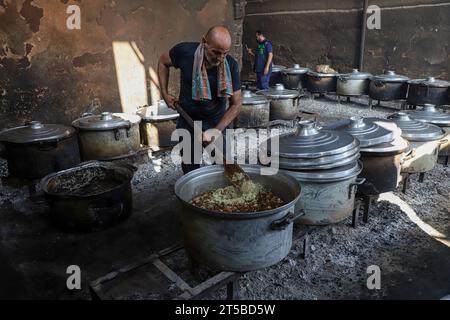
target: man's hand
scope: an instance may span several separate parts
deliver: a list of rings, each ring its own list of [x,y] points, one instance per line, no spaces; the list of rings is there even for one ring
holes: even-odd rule
[[[254,55],[253,50],[252,49],[247,47],[247,50],[248,54],[252,55],[253,57]]]
[[[208,145],[214,141],[214,134],[210,131],[207,130],[202,133],[202,141],[204,146]]]
[[[178,103],[178,101],[173,95],[169,94],[163,94],[163,98],[169,108],[176,110],[176,103]]]
[[[269,72],[269,67],[265,67],[264,70],[264,75],[267,75]]]

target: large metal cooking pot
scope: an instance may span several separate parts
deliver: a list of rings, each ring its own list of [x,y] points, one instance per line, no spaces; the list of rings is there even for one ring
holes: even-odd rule
[[[439,156],[450,156],[450,114],[438,111],[434,105],[426,104],[422,110],[415,110],[407,111],[408,115],[415,120],[435,125],[441,127],[445,132],[445,136],[443,142],[440,146]]]
[[[265,95],[270,101],[270,120],[291,120],[295,119],[298,115],[299,111],[299,92],[295,90],[291,90],[285,89],[284,85],[280,83],[269,89],[263,90],[258,91],[257,94]]]
[[[406,76],[398,75],[393,71],[385,71],[385,74],[373,76],[370,81],[369,88],[369,97],[376,100],[383,101],[388,101],[406,99],[408,87],[407,81],[410,79]]]
[[[308,68],[300,67],[300,65],[298,64],[294,64],[293,68],[288,68],[281,71],[282,73],[282,82],[284,86],[288,89],[298,90],[301,89],[306,88],[307,84],[307,77],[306,73],[310,70]]]
[[[354,207],[355,197],[357,186],[363,183],[365,179],[357,178],[362,169],[362,164],[355,161],[347,165],[327,170],[302,171],[286,170],[281,171],[295,178],[299,183],[301,187],[301,192],[300,197],[295,206],[296,212],[306,212],[296,221],[300,224],[311,225],[324,225],[337,223],[352,215]]]
[[[354,206],[355,185],[364,181],[356,179],[362,168],[357,162],[359,155],[359,141],[346,132],[318,129],[313,121],[299,121],[299,127],[297,132],[279,136],[279,149],[277,154],[270,149],[271,137],[267,143],[268,153],[262,151],[261,155],[270,154],[272,162],[279,162],[270,166],[278,165],[286,173],[292,176],[300,183],[302,191],[296,207],[297,212],[304,210],[306,214],[297,221],[304,224],[320,225],[338,222],[352,214]],[[261,160],[264,164],[269,162],[263,156]]]
[[[270,101],[263,96],[254,94],[247,90],[244,90],[242,96],[242,108],[240,113],[236,118],[234,123],[235,127],[247,128],[267,126],[269,122],[270,118]]]
[[[133,155],[140,149],[140,143],[139,124],[141,120],[140,116],[121,113],[104,112],[99,115],[90,115],[76,120],[71,124],[78,129],[80,146],[81,153],[83,160],[114,160]]]
[[[332,93],[336,92],[337,83],[337,79],[338,73],[320,73],[311,70],[307,72],[307,88],[309,92],[314,93]]]
[[[402,137],[409,141],[412,152],[411,156],[405,159],[402,165],[401,172],[408,173],[423,173],[432,170],[437,162],[440,144],[444,141],[440,140],[444,137],[444,131],[440,128],[436,126],[411,119],[406,112],[399,112],[389,116],[399,127],[402,131]]]
[[[276,85],[278,83],[282,83],[283,78],[282,77],[282,71],[286,69],[286,67],[285,66],[277,65],[272,65],[272,70],[269,81],[269,86],[272,87]]]
[[[181,177],[175,184],[175,193],[186,209],[182,211],[183,235],[185,248],[191,257],[198,262],[216,269],[232,271],[247,271],[267,267],[277,263],[287,255],[291,248],[294,212],[294,205],[300,195],[300,188],[295,179],[280,173],[275,175],[260,175],[260,166],[242,165],[243,170],[249,174],[251,179],[269,189],[284,200],[286,204],[279,208],[255,213],[225,213],[209,211],[194,206],[189,202],[195,197],[202,193],[223,187],[229,184],[224,174],[223,166],[205,166]]]
[[[132,192],[130,182],[133,176],[133,169],[129,166],[97,161],[82,162],[79,166],[48,175],[41,180],[42,189],[49,200],[51,218],[59,225],[67,229],[89,231],[99,230],[118,223],[132,214]]]
[[[173,146],[178,142],[170,140],[172,133],[176,128],[176,120],[180,115],[174,110],[168,107],[164,100],[160,100],[157,105],[139,108],[136,113],[142,120],[139,125],[140,131],[140,136],[142,144],[150,147],[155,150],[157,150],[162,147],[169,147]]]
[[[353,69],[352,73],[342,74],[338,75],[337,80],[337,87],[336,94],[344,96],[359,96],[368,94],[369,84],[370,80],[369,80],[372,75],[369,73],[359,72],[358,69]]]
[[[72,167],[80,163],[80,153],[76,133],[73,128],[65,126],[53,124],[43,124],[37,121],[32,121],[28,125],[5,130],[0,133],[0,140],[4,145],[9,171],[12,176],[30,180],[39,179],[50,173]]]
[[[450,82],[442,80],[436,79],[433,77],[429,77],[426,79],[417,79],[408,81],[409,87],[408,91],[407,102],[412,105],[422,105],[426,104],[443,105],[448,103],[448,91],[450,86]]]

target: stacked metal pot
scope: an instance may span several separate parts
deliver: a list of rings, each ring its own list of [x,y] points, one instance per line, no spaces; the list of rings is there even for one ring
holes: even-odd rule
[[[445,132],[445,136],[440,147],[439,155],[441,156],[450,157],[450,114],[442,112],[436,109],[434,105],[426,104],[422,110],[416,110],[407,112],[410,117],[415,120],[434,125],[441,127]]]
[[[302,67],[301,68],[299,64],[294,64],[293,68],[288,68],[281,71],[282,75],[282,82],[284,86],[288,89],[299,90],[307,87],[307,73],[309,70],[308,68]]]
[[[405,76],[401,75],[397,75],[394,71],[389,70],[384,73],[385,74],[372,76],[370,79],[369,92],[369,98],[380,101],[389,101],[406,99],[407,95],[408,87],[408,82],[409,78]]]
[[[368,94],[370,78],[372,76],[370,73],[360,72],[359,73],[358,69],[353,69],[352,73],[343,74],[339,74],[337,78],[337,86],[336,93],[341,96],[349,96],[347,97],[356,96],[366,95]]]
[[[348,133],[330,130],[322,130],[316,127],[315,121],[300,121],[297,132],[279,136],[279,150],[271,150],[270,146],[272,142],[268,141],[268,153],[271,157],[271,161],[276,161],[280,169],[297,180],[301,187],[301,195],[295,207],[296,212],[305,211],[304,215],[297,220],[299,223],[311,225],[324,225],[339,222],[352,214],[354,207],[354,199],[357,185],[364,181],[357,178],[363,168],[358,161],[359,155],[359,141]]]
[[[363,165],[363,169],[359,177],[366,179],[358,188],[358,193],[364,195],[370,196],[395,190],[401,179],[400,175],[402,159],[409,146],[408,142],[401,137],[401,130],[393,123],[384,119],[355,117],[350,119],[349,123],[336,129],[341,130],[350,134],[359,140],[360,146],[361,161]]]
[[[246,128],[267,126],[269,122],[270,118],[270,102],[267,98],[262,95],[257,95],[245,89],[242,94],[242,107],[241,111],[235,120],[234,125],[238,127]]]
[[[449,100],[448,97],[449,92],[450,82],[442,80],[436,79],[433,77],[429,77],[426,79],[417,79],[408,81],[409,86],[407,100],[408,104],[417,106],[426,104],[441,105],[447,104]]]
[[[84,160],[114,160],[133,155],[140,149],[140,139],[139,124],[141,120],[140,116],[121,113],[116,113],[104,112],[99,115],[91,115],[75,120],[72,124],[78,131],[81,155]]]
[[[398,112],[388,117],[397,124],[402,131],[402,137],[409,141],[412,151],[411,155],[402,163],[401,171],[405,173],[424,173],[432,170],[437,162],[440,145],[443,144],[444,130],[437,126],[412,119],[406,112]]]
[[[279,83],[275,85],[275,86],[265,90],[261,90],[256,93],[262,95],[263,95],[270,100],[270,120],[291,120],[295,119],[298,115],[299,111],[299,91],[286,89],[283,84]]]
[[[309,92],[322,94],[329,93],[335,93],[337,85],[337,79],[338,73],[324,73],[316,72],[311,70],[307,72],[307,88]]]
[[[72,167],[80,163],[80,153],[76,133],[73,128],[61,125],[53,124],[43,124],[37,121],[32,121],[26,125],[10,129],[5,130],[0,133],[0,140],[4,145],[10,174],[15,177],[31,180],[39,179],[50,173]]]
[[[176,144],[171,138],[172,133],[176,128],[176,120],[180,115],[174,110],[168,107],[164,100],[161,100],[155,105],[140,108],[135,112],[143,120],[139,124],[141,143],[157,150],[162,147],[170,147]]]

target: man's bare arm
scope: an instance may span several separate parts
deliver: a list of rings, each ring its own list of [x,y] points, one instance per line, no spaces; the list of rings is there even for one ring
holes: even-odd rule
[[[160,85],[160,89],[161,95],[169,107],[175,109],[176,98],[168,93],[168,87],[170,72],[170,67],[173,65],[168,51],[160,56],[158,64],[158,77]]]
[[[216,130],[222,131],[237,117],[241,110],[242,106],[242,99],[241,90],[239,90],[234,92],[233,96],[231,96],[230,101],[230,106],[222,118],[216,126]]]

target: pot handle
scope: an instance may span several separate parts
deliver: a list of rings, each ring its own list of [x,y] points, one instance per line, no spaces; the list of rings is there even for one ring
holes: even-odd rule
[[[374,83],[375,86],[378,87],[383,87],[384,85],[384,83],[383,82],[379,80],[375,80]]]
[[[274,221],[270,224],[270,228],[273,230],[284,230],[295,220],[304,215],[306,213],[302,210],[300,210],[296,213],[289,213],[284,217],[280,219]]]
[[[357,178],[355,182],[350,184],[348,198],[351,199],[352,195],[356,190],[357,186],[361,185],[362,184],[366,181],[366,178]]]
[[[343,82],[344,83],[348,82],[348,79],[341,76],[338,76],[339,81]]]
[[[293,107],[298,107],[300,103],[300,96],[298,96],[294,98],[293,101]]]
[[[449,139],[447,138],[442,139],[440,141],[440,145],[447,143],[448,143]]]
[[[406,161],[411,159],[415,157],[416,155],[415,149],[412,149],[405,153],[405,154],[400,161],[401,166],[405,161]]]

